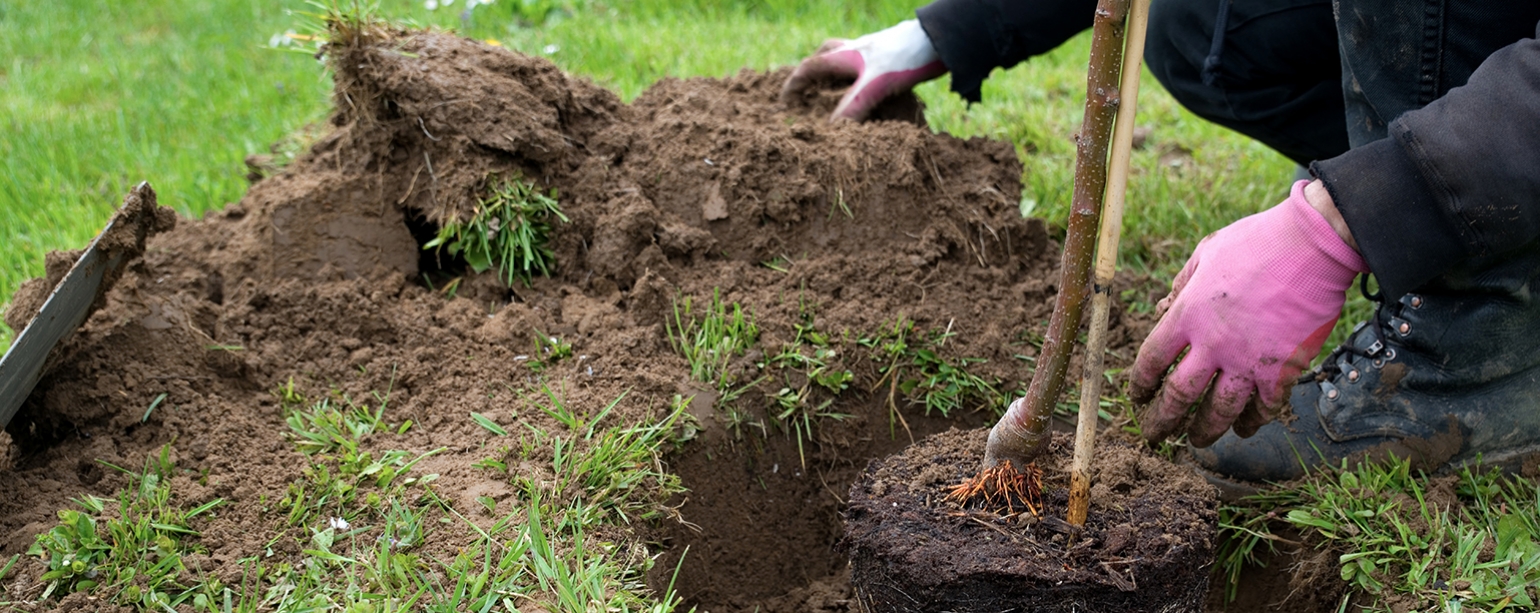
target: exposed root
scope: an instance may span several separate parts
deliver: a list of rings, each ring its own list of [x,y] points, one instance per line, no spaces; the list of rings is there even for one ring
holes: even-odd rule
[[[1041,470],[1033,463],[1018,471],[1012,461],[1007,460],[993,467],[982,471],[977,475],[951,488],[945,499],[965,508],[977,509],[1004,515],[1016,514],[1019,508],[1038,516],[1042,508]]]

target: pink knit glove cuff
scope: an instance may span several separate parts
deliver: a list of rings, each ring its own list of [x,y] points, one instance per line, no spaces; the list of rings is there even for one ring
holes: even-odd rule
[[[1281,231],[1277,234],[1260,236],[1256,247],[1268,261],[1266,268],[1279,282],[1294,287],[1304,299],[1313,302],[1324,302],[1343,299],[1343,294],[1359,273],[1367,273],[1368,269],[1361,255],[1341,239],[1325,218],[1308,203],[1303,194],[1308,181],[1300,180],[1292,186],[1290,196],[1274,209],[1285,209],[1291,218],[1289,231]],[[1336,266],[1327,265],[1321,258],[1330,259]],[[1307,244],[1313,249],[1301,249]]]
[[[1166,438],[1185,427],[1195,446],[1208,446],[1234,424],[1238,434],[1248,435],[1274,417],[1287,399],[1288,388],[1318,352],[1340,314],[1346,292],[1357,274],[1368,271],[1361,256],[1340,238],[1325,219],[1304,198],[1305,181],[1299,181],[1282,204],[1240,220],[1205,238],[1173,282],[1172,293],[1159,304],[1163,316],[1141,348],[1133,369],[1130,393],[1136,402],[1149,403],[1140,414],[1144,433],[1152,441]],[[1189,420],[1188,409],[1196,403],[1199,409]]]

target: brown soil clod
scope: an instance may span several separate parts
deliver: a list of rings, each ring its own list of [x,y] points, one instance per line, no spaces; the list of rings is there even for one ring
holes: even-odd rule
[[[1020,474],[977,475],[961,486],[951,486],[982,452],[987,431],[950,431],[924,440],[899,455],[873,462],[851,491],[846,530],[841,546],[851,557],[851,579],[858,602],[865,612],[1106,611],[1202,611],[1209,581],[1217,518],[1215,493],[1198,476],[1142,450],[1113,441],[1105,444],[1092,468],[1097,490],[1086,526],[1078,529],[1059,519],[1067,507],[1069,436],[1057,433],[1042,459],[1042,515],[1012,512],[1010,507],[979,508],[959,506],[958,493],[970,493],[969,501],[987,500],[983,493],[994,489],[1013,490],[1031,477]]]

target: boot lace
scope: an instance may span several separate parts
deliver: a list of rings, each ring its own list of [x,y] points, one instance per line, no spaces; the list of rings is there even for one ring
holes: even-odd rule
[[[1344,343],[1334,348],[1317,369],[1303,373],[1297,382],[1333,380],[1352,369],[1351,361],[1356,357],[1370,360],[1394,358],[1394,349],[1390,347],[1385,334],[1386,322],[1399,317],[1402,304],[1398,301],[1387,302],[1380,291],[1371,292],[1368,287],[1368,273],[1359,277],[1360,294],[1376,305],[1371,319],[1360,324]],[[1375,341],[1364,347],[1359,347],[1357,340],[1365,324],[1372,329]]]

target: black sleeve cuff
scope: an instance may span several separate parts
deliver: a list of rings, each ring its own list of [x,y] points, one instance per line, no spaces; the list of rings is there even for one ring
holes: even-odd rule
[[[1470,251],[1457,233],[1457,222],[1447,215],[1430,192],[1413,161],[1395,138],[1386,138],[1359,147],[1332,159],[1314,162],[1310,171],[1322,180],[1347,224],[1368,266],[1378,280],[1382,293],[1393,299],[1416,289],[1436,276],[1470,256]]]
[[[1091,26],[1097,0],[936,0],[930,4],[917,10],[915,15],[952,76],[951,90],[970,102],[979,102],[982,83],[996,67],[1008,68],[1029,57],[1047,52]]]
[[[968,0],[938,0],[915,11],[916,16],[951,75],[951,90],[972,104],[981,101],[981,84],[998,63],[997,55],[986,34],[990,29],[990,13],[981,3]]]

